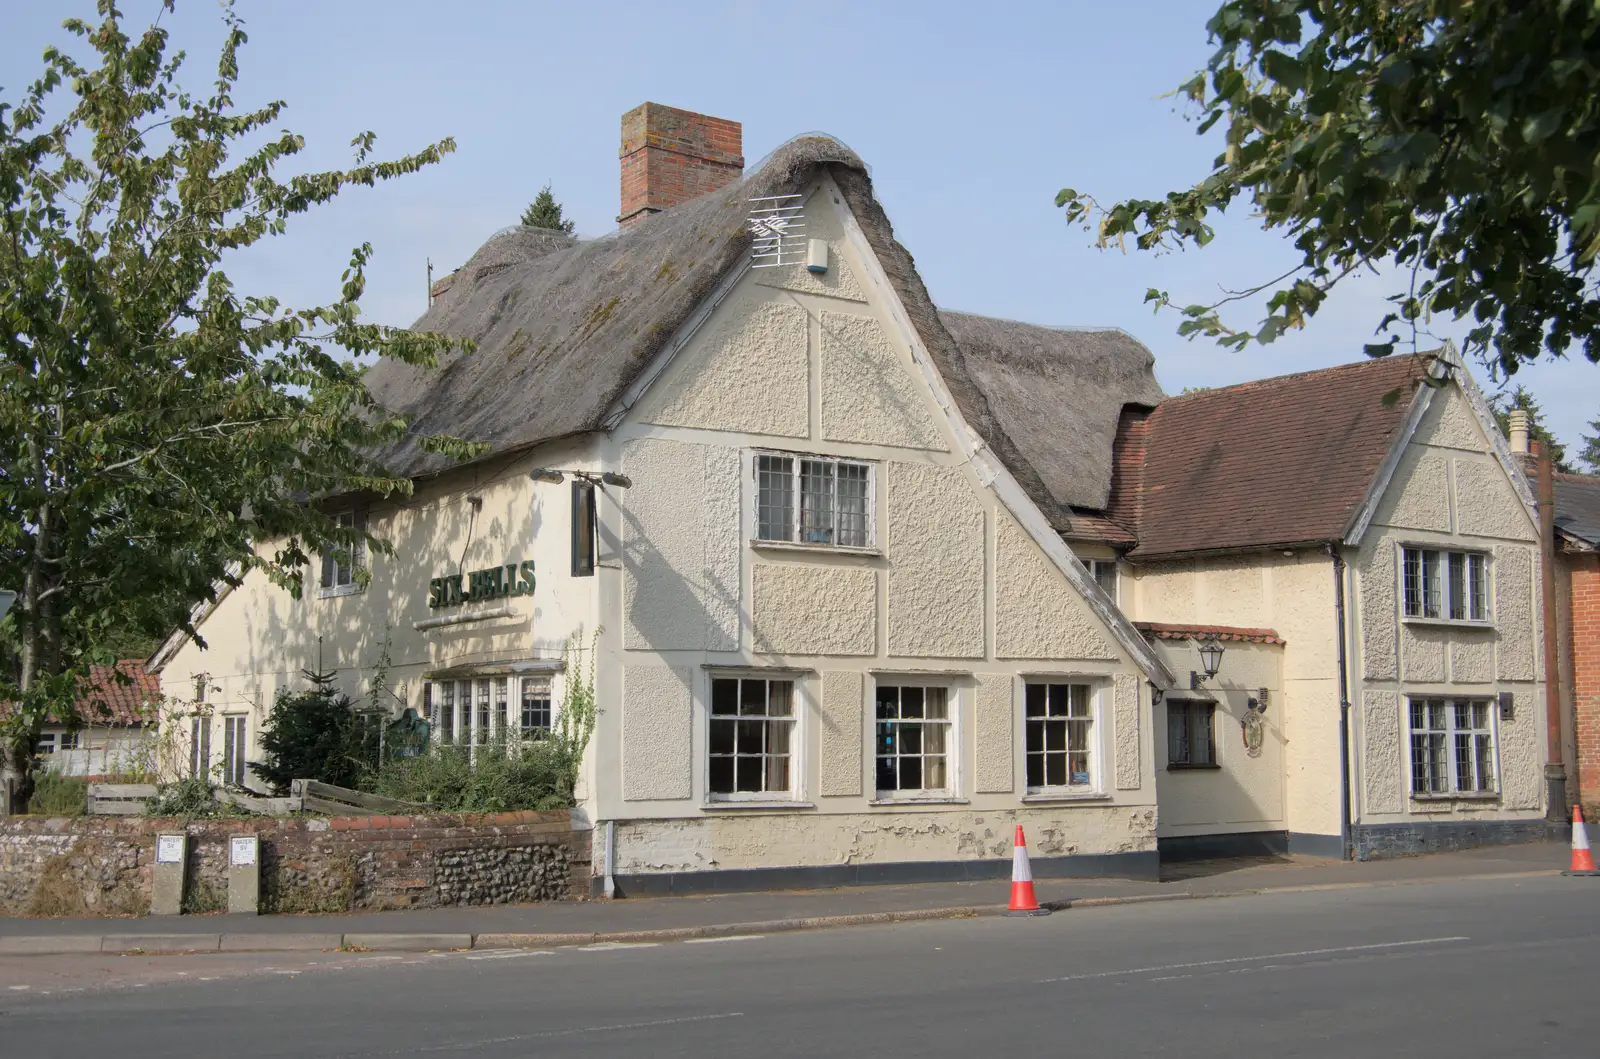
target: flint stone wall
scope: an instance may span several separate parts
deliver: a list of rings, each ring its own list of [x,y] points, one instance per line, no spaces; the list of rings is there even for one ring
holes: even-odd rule
[[[156,835],[184,832],[189,836],[185,911],[217,911],[225,907],[228,840],[236,834],[260,835],[262,912],[324,912],[418,908],[557,900],[588,893],[591,831],[574,828],[568,811],[487,814],[183,821],[140,817],[16,818],[0,820],[0,913],[15,915],[122,915],[148,912]]]

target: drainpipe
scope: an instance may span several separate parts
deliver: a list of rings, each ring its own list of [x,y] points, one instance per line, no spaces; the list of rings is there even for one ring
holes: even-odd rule
[[[603,884],[603,893],[606,898],[614,898],[616,894],[614,867],[616,853],[615,830],[615,820],[607,820],[605,824],[605,872]]]
[[[1327,550],[1332,559],[1335,584],[1336,636],[1336,652],[1338,672],[1340,715],[1339,739],[1340,759],[1340,832],[1343,860],[1353,860],[1350,767],[1350,709],[1346,633],[1345,564],[1337,543],[1330,543]]]
[[[1547,759],[1545,770],[1547,789],[1547,823],[1564,826],[1568,821],[1566,779],[1561,736],[1561,709],[1555,566],[1554,520],[1555,512],[1552,463],[1547,445],[1538,442],[1535,448],[1538,473],[1538,514],[1541,556],[1541,578],[1543,649],[1547,735]]]

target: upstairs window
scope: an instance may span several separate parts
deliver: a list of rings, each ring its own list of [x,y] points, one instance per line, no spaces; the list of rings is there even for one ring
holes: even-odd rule
[[[855,461],[773,454],[757,454],[754,467],[757,486],[756,535],[758,540],[767,541],[863,548],[871,546],[870,514],[872,490],[872,465]]]
[[[365,542],[359,539],[348,547],[331,547],[322,554],[320,586],[328,594],[353,589],[356,584],[356,570],[366,568],[366,551]],[[347,511],[336,516],[335,521],[341,528],[359,532],[365,530],[365,519],[356,511]]]
[[[1114,602],[1118,600],[1117,583],[1117,564],[1115,559],[1092,559],[1083,561],[1097,584]]]
[[[1487,574],[1487,557],[1484,553],[1425,549],[1407,547],[1403,550],[1403,604],[1405,617],[1465,621],[1487,621],[1489,616]]]

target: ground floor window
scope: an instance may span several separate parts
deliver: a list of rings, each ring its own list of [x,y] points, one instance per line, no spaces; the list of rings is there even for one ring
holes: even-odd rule
[[[1456,793],[1493,793],[1496,789],[1495,747],[1492,702],[1487,700],[1412,697],[1409,701],[1412,792],[1418,795],[1442,795]]]
[[[1213,703],[1194,701],[1176,701],[1168,704],[1169,767],[1179,768],[1192,767],[1211,767],[1215,765],[1213,731],[1215,707]]]
[[[950,723],[947,688],[939,687],[879,685],[876,690],[876,788],[882,794],[947,792],[949,788]]]
[[[711,795],[788,794],[791,790],[791,752],[794,717],[794,682],[752,677],[721,677],[713,679],[708,738],[709,754],[709,788]]]
[[[223,784],[230,786],[243,786],[245,778],[246,716],[224,716],[224,743]]]
[[[520,716],[520,728],[524,738],[537,738],[549,732],[553,721],[551,681],[544,677],[523,677],[521,681]]]
[[[208,778],[210,763],[210,717],[194,717],[191,721],[191,754],[190,771],[191,777],[201,779]]]
[[[1090,687],[1085,684],[1053,683],[1028,683],[1025,690],[1026,754],[1026,782],[1029,789],[1090,787],[1092,783],[1091,729],[1093,724]]]
[[[428,714],[434,742],[444,745],[484,746],[499,740],[513,740],[518,737],[535,737],[549,731],[554,721],[550,677],[540,676],[495,676],[470,679],[429,681],[425,688],[424,707]]]

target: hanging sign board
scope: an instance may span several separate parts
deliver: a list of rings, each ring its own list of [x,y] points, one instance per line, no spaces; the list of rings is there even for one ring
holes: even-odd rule
[[[487,600],[532,595],[535,587],[534,561],[522,561],[460,574],[432,578],[429,583],[429,607],[434,609]]]

